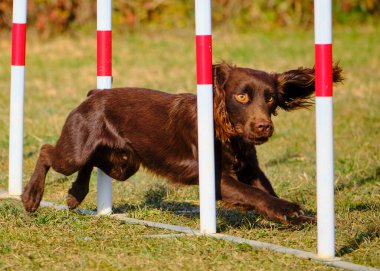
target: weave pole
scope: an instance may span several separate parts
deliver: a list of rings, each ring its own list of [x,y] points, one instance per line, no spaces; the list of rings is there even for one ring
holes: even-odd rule
[[[11,195],[22,195],[23,168],[23,137],[24,131],[23,127],[24,117],[24,99],[25,77],[25,57],[26,35],[27,4],[27,0],[14,0],[13,5],[12,42],[11,71],[11,86],[10,109],[10,124],[9,147],[9,189],[8,193]]]
[[[211,22],[211,0],[195,0],[196,41],[197,88],[197,105],[198,127],[198,150],[200,205],[200,233],[216,233],[216,228],[215,176],[214,139],[213,99],[212,70],[212,45]]]
[[[324,258],[333,258],[335,254],[334,212],[334,185],[333,128],[333,110],[332,87],[332,11],[331,0],[314,0],[315,30],[315,77],[316,99],[316,121],[317,177],[317,208],[318,252],[319,257]]]
[[[98,0],[97,3],[97,89],[110,89],[112,86],[112,0]],[[108,214],[112,212],[112,179],[98,168],[97,191],[97,214]]]

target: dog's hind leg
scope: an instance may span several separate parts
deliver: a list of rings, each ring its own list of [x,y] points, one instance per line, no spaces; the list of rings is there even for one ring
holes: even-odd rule
[[[45,182],[45,178],[48,171],[51,166],[51,156],[54,155],[54,146],[48,144],[44,144],[41,148],[38,160],[34,171],[29,182],[25,188],[21,198],[24,206],[25,210],[29,212],[34,212],[38,207],[42,198],[44,190]]]
[[[45,181],[46,175],[51,166],[56,171],[67,176],[71,175],[82,168],[86,164],[89,159],[90,154],[83,155],[80,160],[71,149],[71,144],[62,144],[59,139],[56,146],[47,144],[42,146],[38,160],[35,169],[29,182],[26,186],[22,195],[22,200],[25,210],[29,212],[34,212],[38,208],[44,192]]]
[[[76,179],[73,183],[71,188],[69,189],[67,199],[67,204],[70,210],[71,209],[75,209],[84,199],[88,193],[89,191],[89,185],[91,174],[93,167],[92,163],[87,163],[86,165],[82,167],[79,171]]]
[[[68,176],[80,170],[77,184],[82,183],[86,187],[85,183],[88,175],[92,168],[83,168],[91,161],[91,157],[96,149],[98,144],[101,140],[102,128],[99,124],[99,120],[96,114],[92,115],[87,112],[93,110],[91,103],[85,102],[70,113],[63,127],[60,137],[55,146],[51,145],[46,145],[42,146],[35,170],[29,182],[26,186],[22,198],[25,210],[33,213],[38,207],[43,195],[46,175],[50,167],[57,172]],[[79,197],[78,189],[73,188],[78,192],[73,195]],[[83,198],[87,192],[81,195]]]

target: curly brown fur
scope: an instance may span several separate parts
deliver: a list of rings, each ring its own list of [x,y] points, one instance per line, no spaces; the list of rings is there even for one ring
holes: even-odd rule
[[[223,142],[227,141],[232,137],[236,135],[236,132],[231,122],[227,111],[225,102],[226,98],[225,96],[224,85],[228,78],[226,77],[228,72],[227,70],[234,68],[228,64],[224,63],[217,65],[213,65],[213,78],[214,84],[213,82],[214,94],[214,121],[216,137]]]

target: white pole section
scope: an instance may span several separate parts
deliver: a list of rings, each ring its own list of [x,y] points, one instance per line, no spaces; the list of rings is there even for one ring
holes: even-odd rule
[[[317,207],[318,255],[322,258],[335,258],[334,207],[334,168],[333,145],[333,110],[332,87],[332,13],[331,0],[314,0],[315,30],[315,77],[316,99],[316,125],[317,171]]]
[[[10,109],[10,123],[9,146],[9,195],[22,195],[23,168],[23,134],[24,106],[24,91],[25,69],[25,56],[26,34],[27,2],[26,0],[14,0],[13,5],[12,43],[11,72],[11,86]]]
[[[97,89],[110,89],[112,86],[112,0],[98,0],[97,3]],[[98,168],[97,195],[97,213],[103,215],[112,213],[112,179]]]
[[[197,84],[197,104],[198,126],[198,150],[200,205],[200,232],[205,233],[216,233],[216,209],[215,186],[215,169],[214,146],[214,130],[213,107],[212,63],[212,45],[211,22],[211,0],[195,0],[196,37]]]

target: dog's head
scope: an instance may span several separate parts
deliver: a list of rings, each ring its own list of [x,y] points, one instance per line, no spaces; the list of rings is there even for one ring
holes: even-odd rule
[[[300,68],[282,73],[268,73],[261,71],[247,68],[235,67],[226,63],[222,63],[213,66],[214,84],[214,112],[216,137],[224,142],[235,136],[243,138],[246,142],[258,145],[264,143],[272,136],[274,129],[271,119],[271,115],[276,115],[276,108],[281,108],[288,111],[296,109],[305,108],[312,104],[310,98],[314,91],[315,86],[314,77],[314,68]],[[333,68],[333,82],[342,82],[341,69],[337,64]]]

